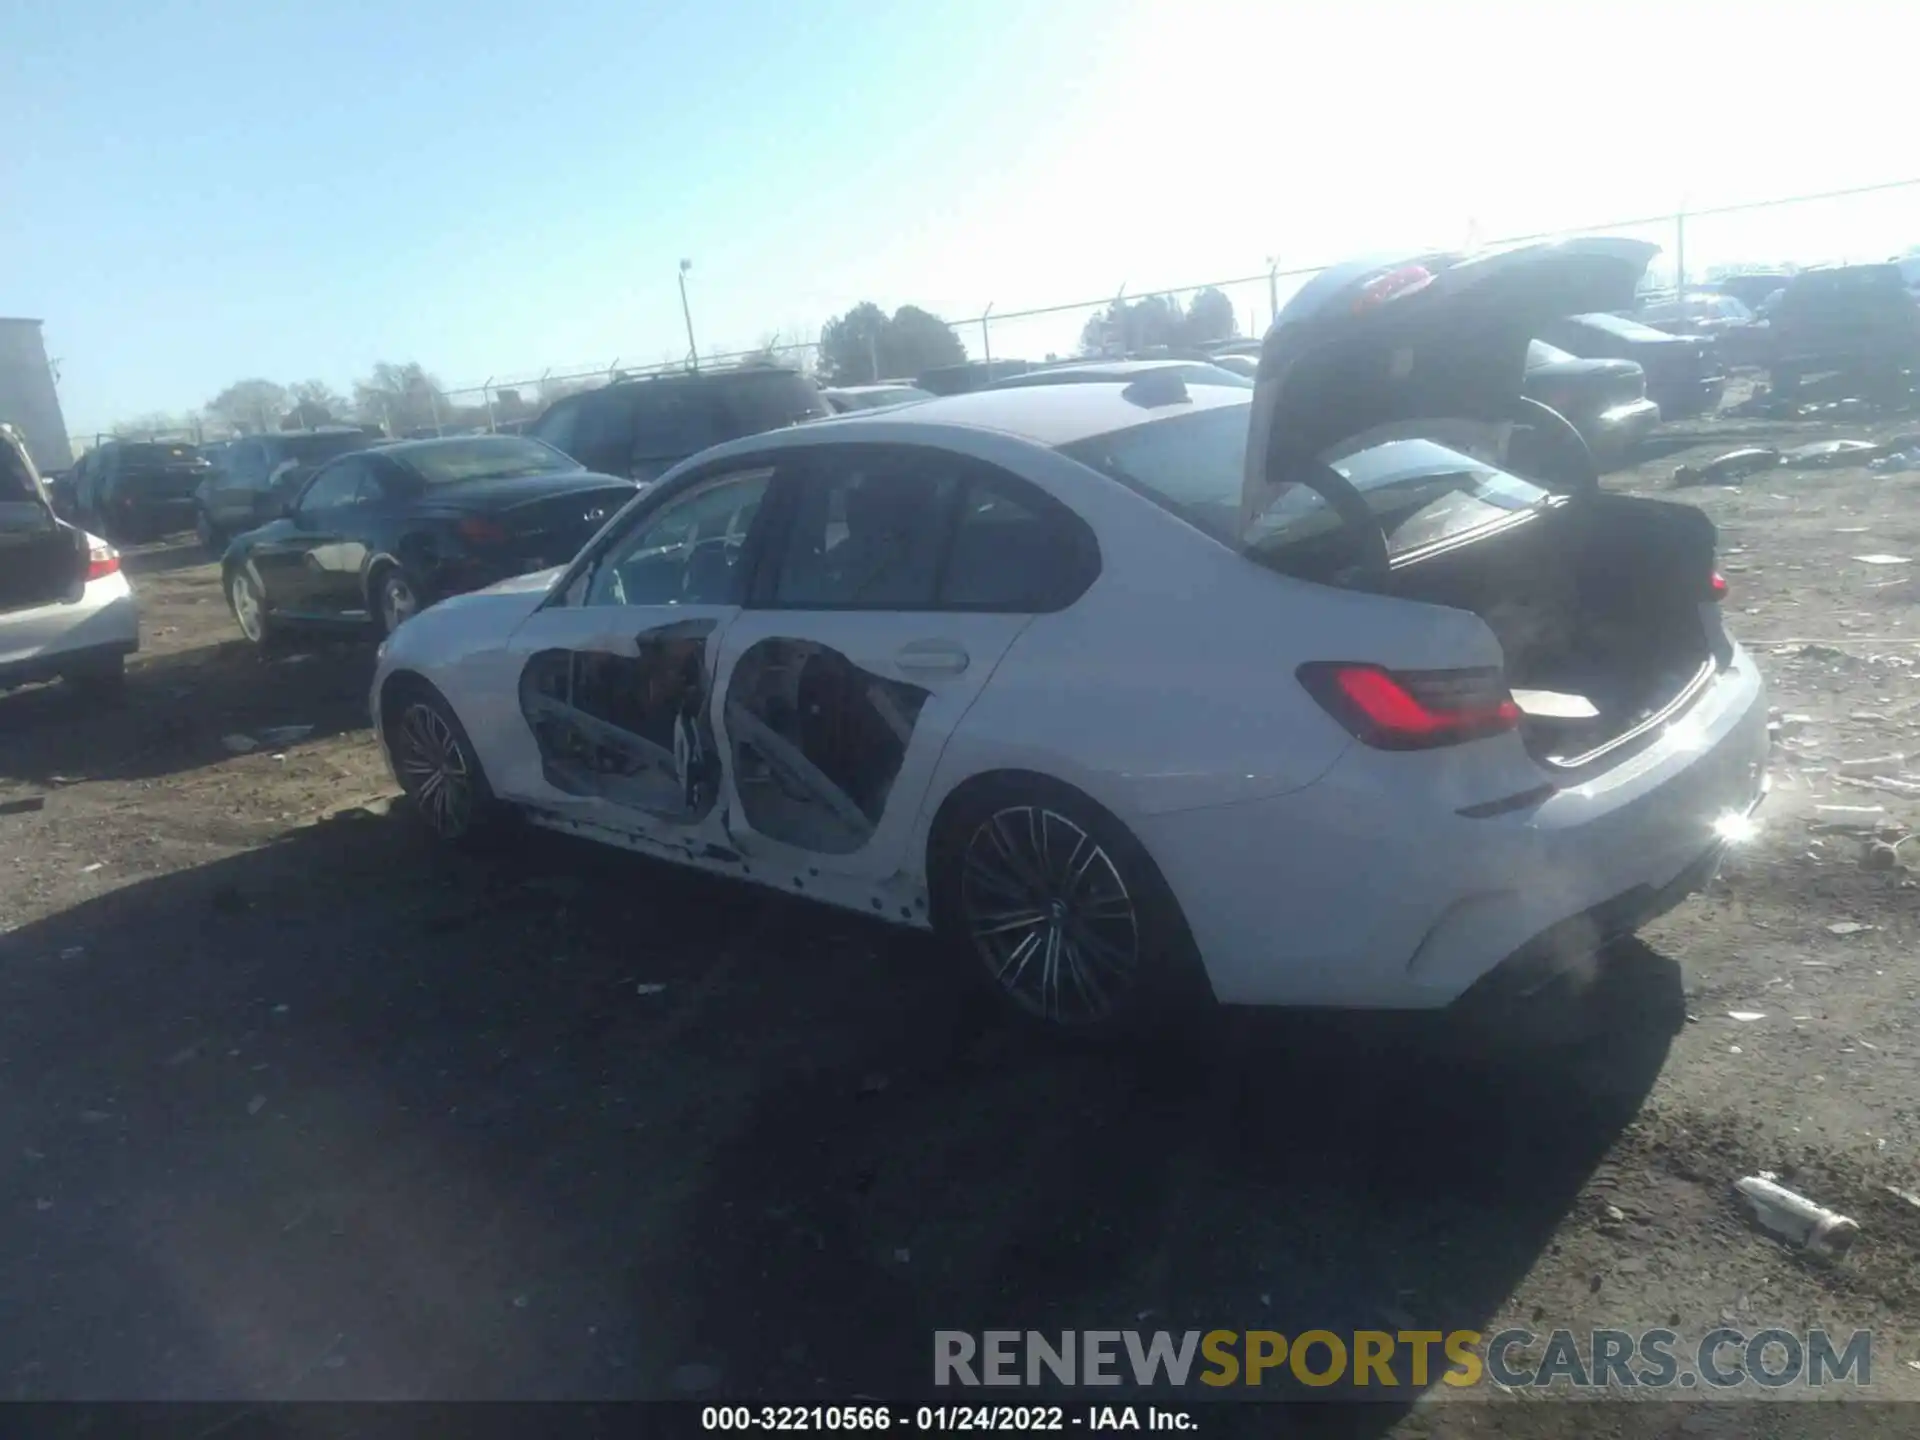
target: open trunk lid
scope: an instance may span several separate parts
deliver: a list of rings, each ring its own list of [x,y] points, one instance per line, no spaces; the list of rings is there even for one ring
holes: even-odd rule
[[[1528,244],[1469,255],[1431,253],[1394,261],[1361,261],[1330,268],[1304,286],[1281,312],[1262,343],[1253,401],[1242,500],[1243,533],[1276,496],[1289,471],[1358,436],[1397,425],[1465,447],[1485,459],[1499,460],[1523,388],[1529,343],[1544,321],[1584,311],[1628,308],[1645,267],[1659,247],[1640,241],[1600,237]],[[1433,423],[1452,423],[1454,434],[1435,435]]]
[[[1283,311],[1263,343],[1242,483],[1240,535],[1248,556],[1292,575],[1475,613],[1501,643],[1510,717],[1535,760],[1561,776],[1625,758],[1693,701],[1733,657],[1719,614],[1714,525],[1692,505],[1602,493],[1591,475],[1580,485],[1534,483],[1535,459],[1519,441],[1518,422],[1536,440],[1541,429],[1523,400],[1529,341],[1544,320],[1583,311],[1625,308],[1655,246],[1597,238],[1531,245],[1473,257],[1430,255],[1399,263],[1361,263],[1323,273]],[[1328,656],[1329,661],[1366,662],[1367,656]]]
[[[0,427],[0,613],[76,600],[84,593],[90,549],[85,535],[59,521],[44,487],[20,439],[8,427]]]

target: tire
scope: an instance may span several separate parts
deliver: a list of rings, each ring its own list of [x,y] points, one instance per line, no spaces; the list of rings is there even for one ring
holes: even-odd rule
[[[105,703],[115,701],[124,696],[126,685],[125,656],[115,655],[108,661],[95,663],[62,676],[64,681],[86,700]]]
[[[373,573],[370,584],[372,617],[381,636],[386,637],[429,603],[422,589],[409,572],[399,565],[390,563]]]
[[[195,531],[201,545],[212,557],[219,558],[224,552],[228,542],[223,532],[214,524],[204,508],[199,506],[196,510],[196,520]]]
[[[264,593],[249,565],[234,567],[228,574],[224,586],[229,605],[243,636],[260,651],[271,651],[281,642],[282,632],[267,606]]]
[[[1100,1041],[1125,1037],[1209,1009],[1213,997],[1201,961],[1175,897],[1145,849],[1117,819],[1073,788],[1038,775],[1008,775],[972,784],[953,799],[938,818],[928,852],[933,925],[941,939],[1017,1020],[1057,1036]]]
[[[398,777],[413,815],[441,842],[462,849],[473,849],[502,832],[503,810],[493,793],[469,736],[445,698],[424,681],[401,682],[384,705],[382,735],[394,774]]]

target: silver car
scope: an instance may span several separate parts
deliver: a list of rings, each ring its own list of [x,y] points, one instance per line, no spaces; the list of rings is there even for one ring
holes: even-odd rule
[[[62,679],[95,691],[115,691],[124,677],[125,658],[139,648],[138,606],[117,551],[107,542],[59,519],[25,446],[11,427],[0,424],[0,692],[31,682]]]

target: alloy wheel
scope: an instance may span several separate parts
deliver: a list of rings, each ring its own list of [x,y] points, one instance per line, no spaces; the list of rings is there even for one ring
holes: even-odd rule
[[[392,571],[382,579],[380,599],[382,618],[385,630],[390,634],[420,609],[418,598],[404,574],[398,571]]]
[[[229,583],[229,599],[237,621],[245,638],[259,644],[264,633],[265,619],[264,601],[252,578],[243,570],[236,571]]]
[[[1140,924],[1135,902],[1109,853],[1085,829],[1056,811],[1039,806],[1001,808],[975,828],[960,858],[959,917],[978,956],[1010,999],[1038,1018],[1064,1025],[1095,1023],[1109,1016],[1140,975]]]
[[[444,715],[432,704],[420,700],[407,706],[400,719],[396,747],[396,768],[403,786],[430,827],[445,839],[459,839],[471,827],[474,805],[474,769],[464,745]]]

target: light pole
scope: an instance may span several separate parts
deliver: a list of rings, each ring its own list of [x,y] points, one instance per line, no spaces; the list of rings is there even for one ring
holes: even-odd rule
[[[697,370],[698,366],[697,346],[695,340],[686,286],[686,276],[692,265],[691,259],[682,258],[679,263],[678,281],[689,345],[689,353],[688,360],[689,368]]]

